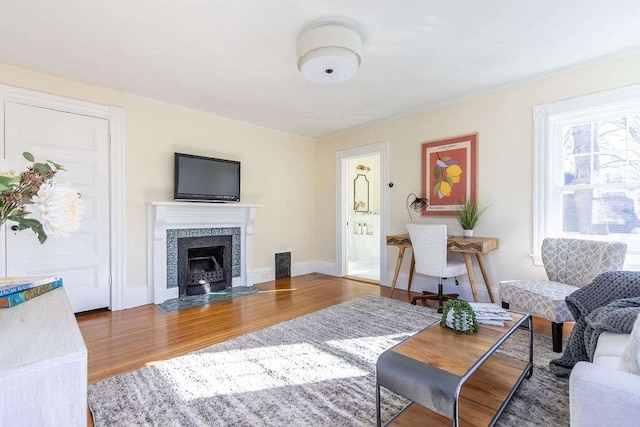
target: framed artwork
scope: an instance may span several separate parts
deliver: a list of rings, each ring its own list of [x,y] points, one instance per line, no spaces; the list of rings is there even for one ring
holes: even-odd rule
[[[422,211],[422,216],[431,216],[454,215],[464,201],[468,199],[475,200],[476,196],[476,156],[477,134],[473,134],[444,140],[422,143],[422,195],[430,200],[428,207]]]

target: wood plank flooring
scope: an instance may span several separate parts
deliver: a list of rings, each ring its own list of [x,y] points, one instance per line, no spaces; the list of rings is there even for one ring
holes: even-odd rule
[[[268,292],[250,295],[167,314],[162,312],[152,304],[115,312],[108,311],[79,314],[77,320],[88,349],[88,379],[90,384],[108,377],[140,368],[148,364],[174,357],[287,320],[364,295],[389,295],[389,288],[362,282],[314,273],[289,279],[282,279],[257,285]],[[534,323],[536,332],[550,335],[550,322],[535,318]],[[393,299],[409,301],[411,296],[405,291],[396,289]],[[570,327],[565,327],[565,334],[570,333]]]
[[[390,288],[354,280],[314,273],[293,278],[263,283],[256,286],[268,292],[254,294],[167,314],[162,312],[152,304],[115,312],[106,311],[83,313],[76,316],[81,331],[88,349],[88,382],[92,383],[211,345],[365,295],[389,296]],[[536,333],[551,334],[551,323],[543,319],[534,318],[534,329]],[[408,302],[415,293],[410,294],[403,290],[396,290],[392,298]],[[571,328],[565,325],[565,335],[569,335]],[[89,427],[94,425],[89,414]]]

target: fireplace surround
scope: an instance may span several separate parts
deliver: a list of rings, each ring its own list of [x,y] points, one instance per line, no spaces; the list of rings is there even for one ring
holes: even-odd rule
[[[218,236],[228,236],[231,240],[231,272],[229,280],[231,286],[249,286],[253,284],[250,275],[252,270],[253,248],[253,223],[258,205],[230,203],[174,202],[151,202],[148,206],[148,250],[149,280],[151,284],[151,300],[156,304],[178,297],[180,293],[178,282],[178,243],[181,238],[204,238]]]

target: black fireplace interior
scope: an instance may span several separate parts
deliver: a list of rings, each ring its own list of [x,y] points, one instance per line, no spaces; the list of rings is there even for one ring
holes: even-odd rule
[[[223,290],[231,285],[231,276],[232,268],[231,253],[232,247],[231,236],[206,236],[204,237],[190,237],[178,239],[178,278],[179,296],[199,295]]]

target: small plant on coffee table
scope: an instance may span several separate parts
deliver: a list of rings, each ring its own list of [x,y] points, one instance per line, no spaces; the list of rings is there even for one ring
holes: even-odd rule
[[[445,302],[440,325],[443,327],[448,327],[458,332],[462,332],[466,334],[472,334],[478,332],[478,325],[475,313],[469,303],[465,301],[454,299]]]

